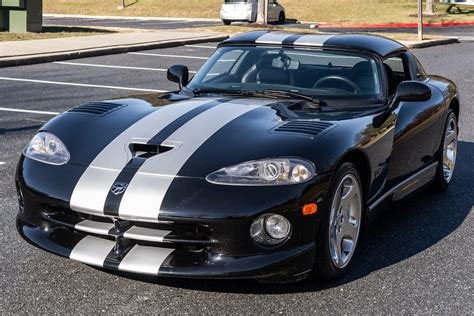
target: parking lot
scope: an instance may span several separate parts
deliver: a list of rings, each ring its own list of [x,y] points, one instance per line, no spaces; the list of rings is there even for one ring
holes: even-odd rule
[[[114,27],[127,28],[151,30],[155,29],[166,30],[182,28],[190,28],[211,26],[218,25],[222,25],[222,22],[218,20],[192,19],[158,19],[154,18],[146,19],[142,19],[124,18],[122,19],[98,18],[66,17],[48,16],[44,18],[44,25],[59,25],[89,27]]]
[[[393,211],[372,227],[361,242],[350,272],[344,279],[329,283],[309,281],[286,285],[265,285],[252,281],[220,281],[141,278],[110,273],[46,253],[29,245],[18,236],[15,226],[17,203],[14,187],[14,173],[19,154],[38,128],[57,113],[89,101],[176,89],[176,84],[166,81],[166,68],[175,63],[188,65],[191,71],[197,71],[216,47],[216,43],[210,43],[50,63],[0,69],[0,210],[3,215],[0,219],[0,313],[155,313],[160,312],[183,313],[319,313],[402,313],[407,312],[465,314],[473,312],[474,228],[473,204],[474,172],[472,163],[474,156],[474,91],[472,87],[474,83],[474,43],[466,42],[456,45],[436,47],[414,51],[430,73],[446,76],[457,82],[462,98],[461,130],[457,168],[451,188],[445,194],[436,194],[426,191],[416,197],[396,205]]]

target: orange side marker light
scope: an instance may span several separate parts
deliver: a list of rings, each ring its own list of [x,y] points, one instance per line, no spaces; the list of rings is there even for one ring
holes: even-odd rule
[[[311,203],[303,206],[302,210],[302,214],[305,216],[314,214],[318,211],[318,207],[316,203]]]

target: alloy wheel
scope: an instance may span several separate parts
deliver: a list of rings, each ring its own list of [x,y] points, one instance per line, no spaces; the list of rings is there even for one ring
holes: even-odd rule
[[[362,202],[361,189],[357,178],[351,174],[347,174],[340,182],[338,186],[332,203],[330,216],[329,229],[329,248],[332,261],[335,266],[341,269],[347,266],[351,259],[357,244],[360,230],[362,214]]]
[[[448,122],[445,134],[444,146],[443,151],[443,169],[444,177],[447,184],[451,181],[455,166],[457,153],[457,136],[458,132],[456,118],[453,116],[451,116]]]

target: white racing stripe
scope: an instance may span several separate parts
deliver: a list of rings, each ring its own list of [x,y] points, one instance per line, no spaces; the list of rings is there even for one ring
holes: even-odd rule
[[[161,265],[174,250],[167,248],[151,247],[135,245],[125,256],[120,263],[118,269],[122,271],[154,275],[158,275]],[[104,267],[105,260],[115,245],[114,241],[109,240],[92,236],[86,236],[73,248],[69,256],[70,259],[87,264],[100,267]]]
[[[168,91],[162,90],[146,89],[138,88],[122,87],[116,86],[98,85],[86,84],[76,83],[64,82],[50,81],[42,80],[28,79],[18,78],[4,77],[0,77],[0,80],[10,81],[25,82],[56,85],[71,86],[85,87],[98,88],[110,89],[121,90],[140,91],[145,92],[152,92],[163,93]]]
[[[131,70],[137,70],[150,71],[163,72],[167,72],[167,69],[155,68],[136,67],[122,66],[111,65],[93,64],[84,63],[66,62],[54,62],[52,63],[57,64],[75,66],[91,67],[102,68],[120,69]],[[194,71],[189,71],[189,73],[197,73]]]
[[[97,215],[104,215],[103,208],[109,191],[118,175],[132,157],[127,145],[133,141],[145,143],[170,123],[182,115],[190,111],[206,102],[203,99],[177,103],[172,105],[166,106],[153,112],[131,126],[123,132],[104,148],[85,171],[76,185],[71,197],[70,206],[72,210]]]
[[[178,55],[162,54],[148,53],[134,52],[130,52],[126,54],[136,55],[149,56],[163,57],[176,58],[195,59],[206,60],[210,58],[208,57],[188,56],[182,55]]]
[[[74,247],[70,254],[69,258],[73,260],[92,265],[102,267],[107,256],[112,249],[115,245],[115,242],[108,240],[91,236],[86,236]]]
[[[141,227],[133,226],[127,230],[124,234],[124,237],[132,239],[148,241],[153,242],[162,242],[165,236],[172,232],[171,231],[167,231],[147,228]]]
[[[125,257],[124,257],[119,266],[119,270],[124,271],[131,272],[154,275],[157,275],[162,264],[166,259],[175,249],[142,246],[135,245]]]
[[[255,42],[258,44],[282,44],[285,39],[292,35],[293,34],[278,32],[271,32],[265,34],[258,38]]]
[[[326,41],[327,41],[335,35],[321,35],[311,34],[309,35],[304,35],[297,39],[294,43],[294,45],[299,45],[306,46],[304,45],[313,46],[323,46]]]
[[[94,234],[104,235],[108,235],[109,230],[113,228],[115,226],[111,223],[100,222],[88,220],[85,220],[80,222],[75,225],[75,229],[80,231],[87,232]]]
[[[34,110],[20,109],[10,108],[0,107],[0,111],[12,112],[23,113],[38,114],[51,115],[55,116],[60,114],[60,112],[56,112],[44,111]]]
[[[224,103],[206,111],[187,122],[167,139],[164,143],[181,143],[180,147],[162,154],[150,158],[144,162],[130,183],[121,201],[119,212],[120,218],[135,220],[154,222],[158,221],[158,216],[164,197],[174,178],[183,166],[199,147],[223,127],[235,119],[263,105],[275,101],[265,100],[259,101],[253,100],[251,105],[247,100],[235,100],[231,102]]]

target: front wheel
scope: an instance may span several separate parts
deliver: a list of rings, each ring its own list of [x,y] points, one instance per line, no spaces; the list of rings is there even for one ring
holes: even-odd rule
[[[313,271],[316,278],[325,279],[333,279],[341,276],[346,270],[350,263],[356,248],[361,228],[363,215],[363,195],[360,178],[357,170],[353,164],[349,163],[344,163],[336,172],[329,189],[326,205],[318,233],[316,244],[317,254]]]
[[[223,20],[223,24],[227,26],[230,25],[231,25],[231,21],[227,20]]]
[[[446,122],[443,137],[438,160],[438,168],[434,184],[436,190],[441,191],[446,190],[450,183],[453,175],[456,162],[457,154],[457,145],[458,129],[457,118],[454,111],[450,110]]]

